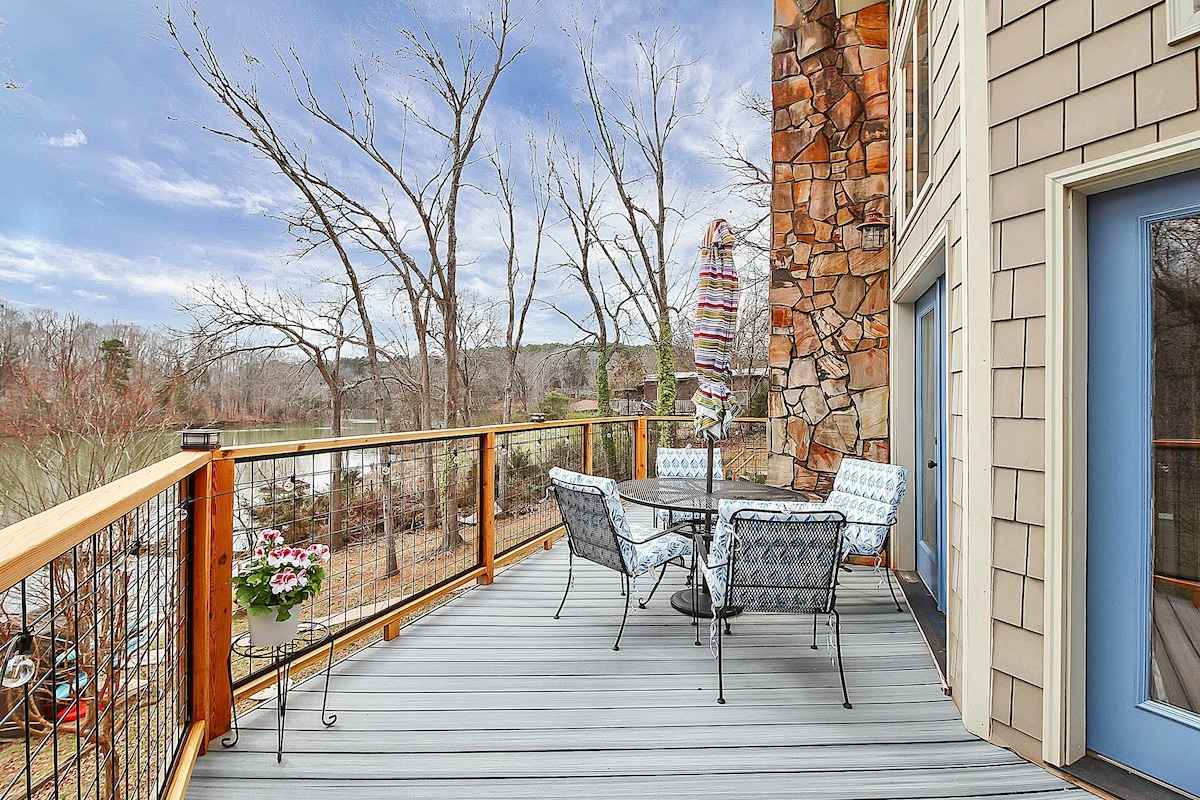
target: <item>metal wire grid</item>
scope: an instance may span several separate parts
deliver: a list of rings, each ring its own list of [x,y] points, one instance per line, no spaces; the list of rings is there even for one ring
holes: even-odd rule
[[[1200,449],[1156,446],[1154,452],[1156,465],[1154,485],[1155,507],[1154,533],[1155,573],[1187,581],[1200,581]]]
[[[619,482],[633,478],[634,473],[633,464],[634,448],[633,444],[634,428],[632,422],[607,422],[592,424],[592,458],[594,474],[611,478]]]
[[[2,594],[2,622],[6,643],[0,724],[0,798],[148,798],[160,796],[184,740],[187,719],[188,599],[186,590],[190,556],[184,499],[173,486],[88,538]],[[16,687],[22,655],[32,661],[32,678]]]
[[[416,596],[470,571],[481,563],[478,517],[479,489],[479,440],[475,437],[448,437],[427,442],[336,449],[295,455],[276,455],[238,461],[235,473],[235,553],[247,553],[259,531],[269,528],[280,529],[289,545],[325,544],[332,552],[320,594],[299,608],[300,618],[324,623],[335,633],[359,626]],[[264,659],[234,658],[235,685],[241,685],[272,668]],[[246,618],[238,614],[234,620],[234,633],[246,629]]]
[[[583,465],[582,427],[550,427],[499,434],[496,438],[496,551],[499,556],[559,526],[561,519],[557,505],[549,494],[550,481],[548,475],[550,468],[557,467],[579,471]]]
[[[722,452],[725,477],[731,479],[765,482],[768,451],[766,421],[751,419],[747,420],[734,420],[727,438],[717,443]],[[685,447],[706,448],[707,442],[695,435],[694,423],[689,420],[648,420],[648,454],[647,474],[651,477],[657,477],[655,453],[658,447],[680,448]]]

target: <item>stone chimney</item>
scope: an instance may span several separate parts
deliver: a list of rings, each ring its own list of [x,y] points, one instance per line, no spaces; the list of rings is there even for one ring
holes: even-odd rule
[[[772,51],[773,129],[772,258],[769,416],[771,427],[768,483],[827,491],[844,456],[888,461],[889,251],[863,251],[858,226],[869,209],[888,215],[888,10],[885,2],[839,18],[833,0],[776,0]]]

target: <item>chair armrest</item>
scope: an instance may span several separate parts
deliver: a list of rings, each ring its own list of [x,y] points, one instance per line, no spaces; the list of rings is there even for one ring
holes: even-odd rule
[[[709,547],[708,542],[703,535],[697,533],[694,537],[694,547],[699,559],[698,563],[701,563],[709,567],[710,569],[726,565],[727,561],[717,564],[709,564]]]
[[[615,532],[616,537],[621,540],[636,545],[646,543],[670,534],[679,534],[675,526],[657,532],[650,536],[643,539],[636,539],[624,535],[619,532]]]

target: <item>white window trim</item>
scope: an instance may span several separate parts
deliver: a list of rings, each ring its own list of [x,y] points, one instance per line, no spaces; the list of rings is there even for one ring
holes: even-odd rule
[[[1046,176],[1047,313],[1046,324],[1046,417],[1045,622],[1043,724],[1043,759],[1049,764],[1066,766],[1084,755],[1086,747],[1086,689],[1087,381],[1087,196],[1200,168],[1200,135],[1198,131],[1056,172]]]
[[[1168,44],[1174,44],[1200,32],[1200,10],[1196,10],[1194,0],[1167,0],[1166,5]]]

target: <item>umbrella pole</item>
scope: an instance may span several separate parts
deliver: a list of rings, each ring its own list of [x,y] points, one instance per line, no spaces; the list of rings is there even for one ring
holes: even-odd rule
[[[714,454],[714,441],[708,438],[707,445],[707,458],[706,481],[706,493],[711,495],[713,488],[713,470],[712,470]]]

